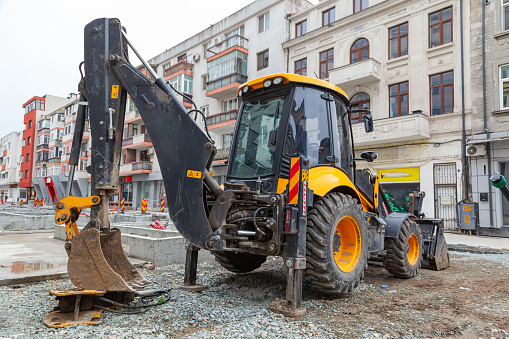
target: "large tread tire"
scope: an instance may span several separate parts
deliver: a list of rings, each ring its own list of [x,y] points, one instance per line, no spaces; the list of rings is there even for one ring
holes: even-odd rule
[[[368,229],[362,213],[362,206],[349,195],[333,192],[316,201],[310,210],[308,216],[306,250],[306,262],[305,279],[311,282],[311,285],[321,292],[334,295],[350,292],[359,285],[364,276],[369,252],[368,245]],[[336,263],[333,250],[333,243],[336,226],[341,219],[346,216],[352,216],[358,224],[361,238],[361,245],[359,259],[355,267],[349,272],[342,271]]]
[[[423,255],[423,241],[419,226],[412,219],[406,219],[403,223],[397,238],[386,238],[384,242],[385,248],[387,253],[383,258],[384,265],[387,271],[393,275],[400,278],[411,278],[417,275],[422,263]],[[407,255],[409,251],[409,238],[413,235],[417,237],[419,246],[417,260],[413,265],[410,263]]]
[[[245,273],[250,272],[260,267],[266,260],[266,256],[258,255],[247,253],[240,253],[224,251],[214,251],[210,253],[214,255],[216,261],[224,268],[229,271],[235,273]]]

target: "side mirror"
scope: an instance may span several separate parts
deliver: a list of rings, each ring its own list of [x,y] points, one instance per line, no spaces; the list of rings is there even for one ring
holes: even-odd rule
[[[275,147],[276,145],[277,130],[272,130],[271,132],[270,130],[268,141],[268,147]]]
[[[360,154],[361,159],[365,160],[368,162],[373,162],[376,158],[377,160],[378,156],[376,152],[370,151],[365,151]]]
[[[373,123],[373,119],[371,114],[369,113],[364,116],[364,121],[365,131],[366,133],[370,133],[373,132],[374,128]]]

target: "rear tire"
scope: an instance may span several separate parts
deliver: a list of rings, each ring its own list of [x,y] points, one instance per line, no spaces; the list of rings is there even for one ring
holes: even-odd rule
[[[305,279],[311,281],[312,286],[320,291],[329,294],[341,294],[349,292],[359,285],[364,276],[364,272],[367,266],[368,250],[368,232],[366,222],[362,213],[362,207],[349,195],[338,193],[330,193],[315,202],[313,207],[309,211],[307,229],[306,256],[306,264]]]
[[[215,251],[211,252],[214,256],[216,261],[224,268],[229,271],[235,273],[245,273],[250,272],[260,267],[266,260],[266,256],[258,255],[247,253],[242,253],[223,251]]]
[[[393,275],[400,278],[411,278],[416,276],[421,266],[423,255],[423,241],[419,226],[412,220],[406,219],[403,223],[397,238],[385,238],[385,248],[387,252],[383,259],[384,265],[387,271]]]

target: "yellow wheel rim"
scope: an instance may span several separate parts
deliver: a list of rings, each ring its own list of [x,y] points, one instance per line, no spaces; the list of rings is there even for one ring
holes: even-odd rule
[[[409,237],[408,242],[408,249],[407,258],[410,265],[415,265],[418,259],[419,255],[419,244],[417,236],[413,234]]]
[[[345,216],[340,220],[336,226],[333,241],[333,255],[338,268],[342,271],[347,273],[353,271],[357,265],[361,256],[361,248],[362,240],[359,226],[356,220],[350,216]]]

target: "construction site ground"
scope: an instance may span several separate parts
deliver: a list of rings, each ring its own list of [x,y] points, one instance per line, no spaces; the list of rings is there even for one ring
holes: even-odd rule
[[[68,279],[51,280],[35,283],[0,287],[0,338],[155,338],[346,338],[420,338],[443,337],[480,338],[509,338],[509,253],[493,254],[451,251],[451,267],[443,271],[421,270],[416,278],[405,280],[394,278],[378,264],[369,265],[364,281],[358,289],[344,297],[332,298],[315,292],[308,283],[304,283],[303,305],[307,308],[307,316],[297,319],[284,318],[267,310],[267,304],[276,298],[285,298],[285,277],[280,259],[271,258],[259,269],[251,273],[239,275],[228,272],[213,261],[201,262],[199,266],[198,281],[211,287],[202,293],[185,292],[178,289],[183,280],[184,264],[175,264],[141,272],[153,282],[149,289],[171,289],[171,302],[137,315],[122,315],[104,314],[102,325],[48,329],[43,324],[44,314],[57,305],[47,290],[73,287]]]

